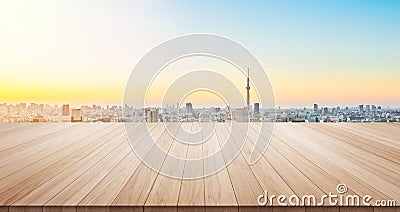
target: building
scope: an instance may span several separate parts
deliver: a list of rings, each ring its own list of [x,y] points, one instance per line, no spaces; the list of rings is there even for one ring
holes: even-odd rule
[[[225,110],[226,116],[226,120],[232,120],[232,112],[230,106],[226,106]]]
[[[259,114],[260,112],[260,108],[259,110],[260,106],[259,108],[259,103],[254,103],[254,114]]]
[[[327,110],[330,110],[326,107],[324,107],[322,113],[324,115],[326,115],[330,112]]]
[[[372,105],[372,112],[374,115],[377,111],[377,109],[375,105]]]
[[[250,89],[249,74],[249,70],[248,68],[247,83],[246,89],[247,91],[247,107],[249,111],[250,109]]]
[[[154,109],[156,110],[151,110],[147,111],[147,122],[159,122],[159,117],[158,110]]]
[[[193,110],[192,103],[188,102],[190,103],[186,103],[186,113],[188,114],[193,113]]]
[[[70,108],[68,104],[64,104],[62,107],[62,116],[69,116],[70,114]]]
[[[363,113],[364,111],[364,105],[360,104],[358,107],[358,111],[359,113]]]
[[[81,109],[72,109],[71,123],[72,122],[82,122],[82,113]]]
[[[152,109],[149,107],[145,108],[144,109],[144,114],[146,123],[148,121],[147,118],[148,112]]]
[[[247,107],[243,107],[245,108],[237,108],[236,111],[236,121],[239,122],[249,122],[249,111]]]
[[[314,104],[313,107],[315,113],[318,113],[318,104]]]
[[[365,112],[366,112],[366,113],[368,116],[371,112],[371,105],[366,105],[367,108]]]

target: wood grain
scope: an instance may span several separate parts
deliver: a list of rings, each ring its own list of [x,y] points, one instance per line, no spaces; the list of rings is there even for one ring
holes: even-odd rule
[[[176,140],[164,129],[164,123],[148,124],[148,130],[140,124],[72,124],[68,123],[18,124],[0,124],[0,211],[179,211],[342,211],[399,211],[397,207],[278,207],[276,201],[273,207],[257,207],[257,197],[266,191],[270,194],[289,196],[293,194],[300,196],[310,194],[319,197],[330,192],[335,193],[337,184],[344,183],[349,187],[346,194],[371,195],[375,199],[387,200],[394,199],[399,205],[400,175],[400,125],[396,123],[364,123],[360,124],[338,123],[331,124],[315,123],[288,123],[276,124],[275,132],[268,149],[255,164],[249,165],[248,160],[254,148],[260,123],[251,123],[249,132],[245,127],[231,133],[231,123],[216,123],[214,134],[204,143],[196,145],[188,145]],[[226,161],[227,155],[218,151],[227,141],[229,135],[234,137],[232,150],[241,149],[238,157],[215,174],[197,179],[185,179],[191,176],[207,173]],[[216,154],[213,163],[171,163],[166,153],[185,159],[191,160]],[[136,145],[145,152],[146,161],[154,165],[150,168],[138,158],[132,150],[130,145]],[[183,123],[183,128],[195,133],[202,127],[213,127],[204,123]],[[183,132],[176,123],[168,123],[173,135]],[[188,141],[198,140],[208,135],[192,134],[183,138]],[[176,179],[161,174],[160,170],[181,173]],[[242,148],[236,140],[247,133],[247,138]],[[155,144],[143,143],[151,137],[155,139]],[[157,145],[166,152],[161,154],[157,150]]]

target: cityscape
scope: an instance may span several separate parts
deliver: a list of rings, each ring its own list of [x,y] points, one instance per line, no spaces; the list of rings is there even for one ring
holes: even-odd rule
[[[89,106],[85,105],[78,108],[72,107],[67,104],[61,105],[54,105],[31,103],[8,104],[4,103],[0,104],[0,122],[11,122],[15,123],[30,122],[138,122],[228,122],[226,121],[251,122],[400,122],[400,108],[385,108],[381,106],[361,104],[357,106],[335,107],[331,108],[327,107],[322,107],[316,104],[309,108],[291,108],[261,109],[259,103],[254,103],[249,110],[245,107],[241,108],[234,108],[227,106],[224,108],[217,107],[201,108],[196,108],[189,102],[182,108],[178,104],[161,108],[161,107],[136,108],[127,105],[121,106],[116,105],[103,107],[96,105]]]
[[[5,103],[0,104],[0,122],[10,122],[14,123],[31,122],[82,122],[86,123],[91,122],[225,122],[229,121],[246,122],[400,122],[400,108],[384,108],[379,105],[366,105],[360,104],[357,106],[334,107],[332,108],[320,106],[316,103],[310,108],[288,108],[282,109],[281,107],[273,108],[262,108],[259,103],[250,104],[250,79],[248,70],[245,88],[247,92],[246,101],[246,106],[242,107],[234,108],[228,105],[224,108],[219,107],[197,108],[190,102],[185,102],[185,107],[181,107],[180,102],[172,105],[173,106],[137,108],[129,105],[120,106],[116,105],[103,107],[99,105],[72,107],[69,104],[57,105],[30,103],[9,104]]]

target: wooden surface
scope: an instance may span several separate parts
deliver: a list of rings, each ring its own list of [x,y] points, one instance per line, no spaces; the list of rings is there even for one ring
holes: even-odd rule
[[[154,156],[154,146],[149,146],[147,157],[160,165],[152,170],[140,161],[131,149],[127,140],[123,124],[91,123],[76,123],[40,124],[0,124],[0,211],[205,211],[238,210],[287,211],[344,211],[348,210],[377,211],[398,211],[398,207],[393,208],[311,207],[257,207],[257,197],[267,190],[270,194],[291,196],[314,195],[318,198],[330,192],[337,193],[336,186],[341,183],[347,185],[349,195],[371,195],[374,200],[395,200],[398,206],[400,202],[400,123],[278,123],[269,147],[260,160],[252,166],[247,163],[257,137],[256,130],[258,124],[254,123],[242,150],[236,159],[225,168],[213,175],[195,180],[182,180],[195,172],[204,173],[210,165],[199,164],[194,167],[186,166],[185,162],[178,164],[171,164],[166,157]],[[190,159],[208,156],[221,148],[229,134],[230,123],[217,124],[215,133],[206,143],[190,146],[178,142],[165,131],[162,123],[150,125],[153,137],[157,139],[157,145],[173,156]],[[140,140],[146,136],[146,132],[135,124],[131,124],[126,128],[127,133]],[[159,170],[175,169],[182,175],[182,179],[176,179],[161,175]],[[184,129],[195,132],[202,126],[198,123],[184,123]],[[181,133],[176,126],[171,126],[172,134]],[[234,133],[238,135],[246,133],[244,129]],[[220,154],[220,159],[225,161],[226,155]],[[195,138],[187,136],[188,141]]]

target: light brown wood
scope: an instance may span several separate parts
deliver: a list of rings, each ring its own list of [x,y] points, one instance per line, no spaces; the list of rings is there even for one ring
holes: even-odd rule
[[[231,181],[227,168],[223,168],[222,170],[212,175],[205,178],[205,206],[237,206],[237,201],[233,187]],[[220,148],[217,136],[214,134],[209,141],[205,142],[203,147],[204,155],[210,155],[215,152]],[[215,164],[205,164],[204,169],[206,174],[208,170],[215,170]],[[219,161],[224,161],[222,153],[216,153],[214,160]],[[206,211],[212,209],[214,208],[206,208]]]
[[[153,185],[145,204],[147,206],[176,206],[178,201],[181,182],[182,177],[176,179],[159,173],[154,184]],[[184,167],[185,163],[182,159],[178,164],[174,163],[173,157],[167,157],[164,161],[160,170],[164,173],[168,173],[169,171],[173,171],[175,173],[179,173],[179,176],[183,176]],[[169,149],[168,154],[172,155],[178,158],[186,158],[187,150],[188,145],[186,145],[178,141],[171,137],[168,137],[172,144],[171,144]],[[191,130],[191,123],[183,123],[188,126],[179,129],[177,133],[182,133],[185,129]],[[185,140],[189,140],[191,138],[186,136]],[[156,154],[150,157],[158,157]],[[179,135],[178,138],[182,138]],[[170,209],[168,207],[168,212]]]
[[[15,207],[9,207],[9,212],[42,212],[42,207],[38,206],[19,206]]]
[[[43,212],[76,212],[77,210],[78,209],[74,206],[56,206],[54,207],[50,206],[51,207],[47,206],[48,207],[43,207]]]
[[[76,124],[64,123],[56,124],[44,123],[40,124],[0,124],[0,211],[194,211],[287,211],[346,211],[350,210],[395,211],[399,208],[385,207],[360,208],[356,207],[276,207],[257,207],[257,197],[267,191],[272,194],[289,196],[295,194],[299,196],[312,194],[318,197],[329,192],[335,193],[337,184],[343,183],[348,186],[347,194],[370,195],[376,200],[395,200],[399,206],[400,171],[400,125],[395,123],[365,123],[361,124],[339,123],[330,124],[316,123],[278,123],[270,146],[257,163],[249,166],[248,159],[252,152],[257,136],[256,129],[261,123],[252,123],[247,139],[237,158],[225,168],[213,175],[193,180],[183,179],[195,173],[200,174],[217,166],[217,161],[225,161],[226,155],[219,153],[213,164],[196,164],[189,166],[184,162],[180,164],[171,164],[165,156],[155,152],[155,145],[146,147],[146,159],[157,165],[151,169],[136,156],[130,145],[142,145],[149,134],[140,124],[127,124],[127,132],[133,140],[127,140],[124,124],[112,124],[98,123],[92,124],[80,123]],[[230,132],[230,123],[216,123],[216,131],[209,140],[199,145],[188,145],[177,141],[166,132],[162,123],[149,124],[150,133],[155,138],[156,144],[170,154],[181,158],[194,159],[211,155],[225,145],[227,136],[232,134],[236,139],[248,131],[244,128],[235,132]],[[165,176],[158,171],[173,170],[181,173],[178,179]],[[194,132],[200,128],[200,123],[183,123],[184,128]],[[175,123],[170,123],[175,133],[180,133]],[[187,140],[199,138],[188,136]],[[240,148],[237,141],[235,148]]]

